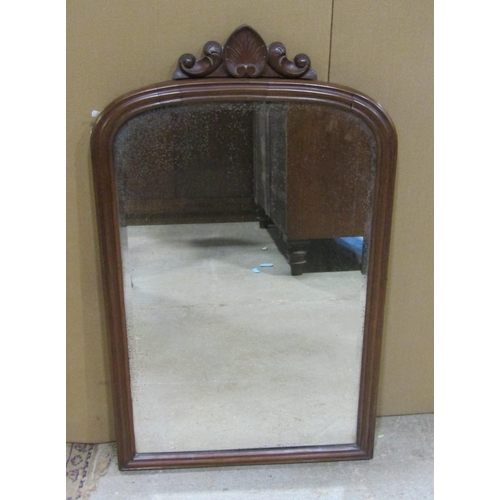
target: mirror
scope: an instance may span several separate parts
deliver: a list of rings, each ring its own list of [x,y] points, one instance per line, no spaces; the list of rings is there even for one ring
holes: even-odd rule
[[[257,80],[187,80],[139,90],[112,103],[98,120],[91,140],[111,347],[119,464],[123,470],[171,467],[371,458],[372,450],[396,148],[394,126],[380,107],[364,95],[334,85],[271,79]],[[187,71],[230,71],[231,65],[217,66],[217,47],[200,62],[180,57],[180,69],[187,59]],[[279,63],[270,64],[260,71],[279,71]],[[240,36],[255,36],[247,29],[240,28]],[[312,70],[304,66],[302,74],[312,76]]]
[[[371,197],[375,162],[374,136],[365,124],[342,111],[321,104],[246,102],[238,101],[166,106],[139,114],[121,127],[114,141],[114,161],[122,231],[120,235],[136,446],[138,452],[189,451],[355,443],[366,286],[365,263],[362,270],[363,238],[369,233]],[[304,274],[293,277],[287,258],[287,248],[305,248]],[[357,155],[342,156],[354,142]],[[348,164],[349,170],[337,168]]]

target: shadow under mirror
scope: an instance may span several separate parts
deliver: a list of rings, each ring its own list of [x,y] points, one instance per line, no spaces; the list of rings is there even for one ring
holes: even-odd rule
[[[120,223],[120,234],[135,443],[137,453],[289,447],[356,443],[369,245],[376,158],[374,134],[360,118],[334,106],[310,102],[240,101],[172,104],[145,111],[126,121],[115,135],[113,155]]]

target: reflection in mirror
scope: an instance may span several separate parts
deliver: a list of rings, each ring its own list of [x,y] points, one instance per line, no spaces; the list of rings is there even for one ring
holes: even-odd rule
[[[114,139],[114,163],[120,219],[120,232],[135,439],[137,453],[264,448],[354,443],[356,439],[372,198],[376,159],[374,135],[359,117],[332,105],[293,102],[233,101],[168,105],[141,113],[125,122]]]

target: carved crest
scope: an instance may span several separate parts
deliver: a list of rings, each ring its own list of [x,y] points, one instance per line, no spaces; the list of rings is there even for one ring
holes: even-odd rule
[[[247,25],[242,25],[231,34],[223,48],[218,42],[210,41],[206,43],[203,50],[204,56],[198,60],[191,53],[183,54],[179,59],[178,66],[173,75],[173,79],[213,77],[255,78],[259,77],[276,78],[287,78],[317,80],[317,74],[311,67],[310,58],[304,54],[297,54],[293,61],[287,59],[285,46],[279,42],[274,42],[268,47],[262,38],[254,29]]]

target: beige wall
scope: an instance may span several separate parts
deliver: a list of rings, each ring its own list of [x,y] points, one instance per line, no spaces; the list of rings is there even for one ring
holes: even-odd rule
[[[330,80],[362,90],[382,104],[395,122],[399,139],[398,162],[383,350],[379,403],[379,415],[433,412],[433,1],[370,0],[335,0]]]
[[[96,227],[89,155],[90,114],[93,109],[100,110],[114,98],[135,88],[170,78],[178,56],[187,51],[198,53],[209,38],[223,43],[234,28],[246,22],[260,32],[266,42],[283,41],[291,56],[303,51],[310,55],[320,79],[328,80],[330,53],[332,0],[289,1],[285,0],[243,2],[224,0],[209,2],[197,0],[107,0],[83,2],[69,1],[67,7],[67,385],[67,440],[72,441],[107,441],[114,437]],[[382,10],[367,0],[335,0],[331,80],[358,88],[382,102],[393,117],[399,131],[401,148],[397,187],[395,219],[382,373],[380,414],[432,411],[432,178],[432,2],[422,2],[382,2]]]

